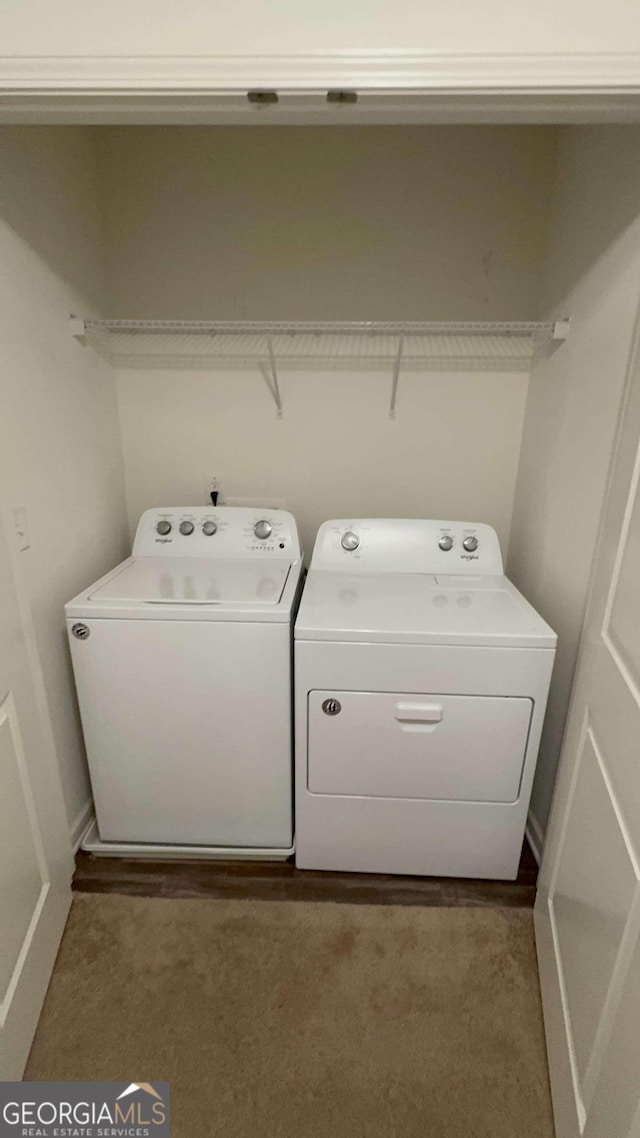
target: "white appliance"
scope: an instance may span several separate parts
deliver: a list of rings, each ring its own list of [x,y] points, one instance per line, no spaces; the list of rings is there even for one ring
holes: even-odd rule
[[[292,753],[292,626],[299,594],[302,564],[295,519],[285,511],[206,507],[147,510],[139,522],[131,557],[65,605],[67,625],[98,822],[82,846],[94,852],[113,855],[284,858],[293,852]]]
[[[557,637],[505,576],[496,532],[488,525],[420,520],[350,520],[327,521],[319,531],[295,629],[296,783],[296,864],[302,868],[507,879],[516,878]]]

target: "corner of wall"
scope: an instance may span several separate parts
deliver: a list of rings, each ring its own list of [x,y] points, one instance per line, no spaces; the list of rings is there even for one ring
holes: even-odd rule
[[[20,554],[17,572],[33,629],[33,670],[41,676],[42,713],[48,724],[57,761],[73,841],[81,827],[90,789],[66,643],[63,603],[125,555],[127,547],[123,472],[113,376],[108,365],[69,337],[68,313],[91,314],[99,309],[104,289],[96,190],[95,141],[89,127],[10,127],[3,133],[4,223],[0,236],[3,249],[3,334],[0,351],[5,360],[4,412],[12,430],[4,458],[6,469],[3,490],[8,505],[19,504],[26,508],[32,547]]]

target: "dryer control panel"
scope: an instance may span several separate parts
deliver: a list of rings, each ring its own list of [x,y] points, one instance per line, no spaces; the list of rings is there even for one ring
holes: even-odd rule
[[[200,507],[172,507],[151,509],[144,512],[139,521],[132,551],[135,556],[154,556],[209,558],[239,558],[250,557],[261,560],[279,558],[295,561],[301,557],[296,522],[292,515],[286,511],[270,509],[204,506]]]
[[[311,569],[333,569],[343,571],[420,573],[454,575],[503,575],[503,565],[497,534],[492,527],[483,523],[413,519],[361,519],[352,518],[327,521],[321,526],[316,539],[311,565]]]

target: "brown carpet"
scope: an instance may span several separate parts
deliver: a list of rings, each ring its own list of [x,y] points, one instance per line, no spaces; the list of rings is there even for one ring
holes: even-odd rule
[[[553,1136],[531,914],[521,909],[443,909],[275,902],[155,899],[80,893],[76,896],[25,1077],[29,1079],[170,1080],[173,1138],[549,1138]]]

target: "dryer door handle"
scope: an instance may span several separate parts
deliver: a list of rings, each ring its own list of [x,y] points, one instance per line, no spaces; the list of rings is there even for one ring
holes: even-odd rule
[[[399,722],[420,723],[434,724],[440,722],[443,717],[443,708],[442,704],[432,703],[404,702],[396,703],[395,710],[395,717]]]

